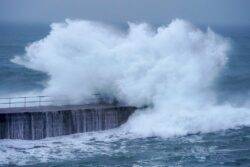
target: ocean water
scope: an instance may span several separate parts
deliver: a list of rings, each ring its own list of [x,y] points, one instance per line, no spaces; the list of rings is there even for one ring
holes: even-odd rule
[[[10,61],[14,56],[19,54],[23,54],[26,46],[30,43],[41,38],[47,34],[49,30],[48,25],[34,25],[36,26],[28,25],[5,24],[1,24],[0,29],[0,63],[1,74],[0,77],[1,81],[0,90],[1,94],[9,94],[33,89],[42,88],[43,86],[42,82],[47,76],[41,73],[28,69],[10,62]]]
[[[139,118],[135,116],[131,119],[129,124],[117,129],[107,131],[72,135],[46,139],[37,141],[5,140],[0,140],[0,166],[13,166],[17,165],[32,166],[198,166],[250,166],[250,135],[249,118],[247,112],[238,118],[238,115],[237,112],[233,111],[225,115],[220,115],[219,112],[212,112],[215,116],[208,117],[208,122],[200,117],[209,115],[191,115],[184,112],[184,116],[180,116],[181,112],[176,112],[176,115],[165,115],[161,112],[156,112],[157,116],[143,114],[143,111],[138,111],[144,116]],[[33,42],[41,39],[51,33],[48,25],[26,25],[0,24],[0,92],[1,96],[11,96],[21,93],[35,91],[42,91],[50,86],[53,87],[45,93],[56,93],[53,86],[54,82],[62,82],[63,79],[69,79],[58,75],[58,70],[51,69],[51,66],[44,68],[43,64],[50,63],[50,61],[41,63],[40,59],[29,64],[15,63],[12,60],[16,57],[24,57],[33,51],[32,48],[25,52],[25,46],[30,46]],[[230,45],[230,50],[227,54],[227,62],[213,79],[212,89],[215,93],[216,103],[220,106],[229,104],[237,109],[243,107],[248,109],[250,82],[250,31],[249,27],[212,27],[212,30],[226,38]],[[64,38],[69,33],[55,29],[56,33],[49,38],[44,43],[57,49],[66,47],[72,44],[67,41],[72,41],[76,48],[69,50],[62,50],[70,54],[79,53],[77,52],[82,46],[78,46],[79,41],[78,37],[71,36]],[[64,61],[53,56],[61,52],[55,52],[53,48],[48,52],[42,52],[43,49],[39,50],[34,50],[38,53],[46,54],[53,59],[63,63]],[[96,49],[101,49],[102,54],[107,51],[94,42]],[[98,35],[95,34],[91,37],[96,37],[104,43],[106,42]],[[92,50],[90,44],[83,41],[87,49]],[[178,25],[171,28],[182,31]],[[208,64],[201,64],[213,68],[218,67]],[[175,121],[166,119],[168,116],[172,116]],[[232,110],[232,108],[222,108],[219,110]],[[148,121],[157,119],[162,123]],[[151,48],[150,53],[159,53]],[[146,48],[138,46],[144,53]],[[144,125],[134,123],[134,121],[138,122],[142,121]],[[108,43],[108,48],[112,48],[112,44]],[[56,86],[64,88],[66,84]],[[139,59],[129,59],[131,60],[140,62]],[[101,30],[93,30],[93,26],[90,30],[98,32]],[[215,41],[215,45],[221,45],[221,42],[217,43]],[[141,34],[136,36],[136,39],[141,37]],[[111,34],[109,40],[114,40]],[[173,96],[180,102],[178,96]],[[161,127],[170,127],[170,129],[166,128],[161,129]],[[207,75],[214,74],[209,71]],[[69,73],[73,71],[66,71],[65,74]],[[61,47],[62,41],[66,41]],[[144,90],[150,90],[146,86]],[[142,39],[147,42],[146,37]],[[186,37],[179,37],[185,40]],[[120,47],[116,42],[115,46]],[[88,59],[91,63],[93,59]],[[176,125],[176,129],[171,127]],[[124,50],[120,49],[117,53]],[[162,119],[157,117],[159,114]],[[185,98],[188,98],[184,92]],[[56,44],[52,43],[57,40]],[[135,53],[139,53],[137,49]],[[166,123],[170,121],[170,125]],[[101,62],[105,65],[106,62]],[[72,59],[65,59],[69,61]],[[52,67],[57,66],[53,64]],[[218,126],[225,126],[221,128]]]

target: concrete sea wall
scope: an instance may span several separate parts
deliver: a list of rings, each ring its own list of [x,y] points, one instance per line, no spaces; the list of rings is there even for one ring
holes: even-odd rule
[[[101,106],[99,107],[82,107],[54,108],[53,110],[49,109],[37,109],[32,112],[32,109],[28,110],[10,111],[0,111],[0,139],[18,139],[35,140],[44,138],[85,132],[105,130],[115,128],[126,122],[130,115],[135,111],[136,107],[122,106],[108,106],[103,107]]]

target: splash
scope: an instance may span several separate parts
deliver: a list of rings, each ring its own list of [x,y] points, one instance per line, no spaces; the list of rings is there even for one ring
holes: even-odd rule
[[[121,102],[139,107],[144,106],[151,106],[147,109],[139,111],[131,117],[127,124],[123,126],[123,130],[142,136],[157,136],[166,137],[191,133],[216,131],[250,124],[250,112],[243,108],[234,108],[229,105],[220,106],[216,104],[215,93],[212,88],[215,81],[227,61],[227,55],[231,47],[227,40],[209,29],[205,33],[188,22],[176,19],[166,26],[162,26],[155,29],[144,23],[140,24],[129,23],[128,32],[123,32],[109,26],[89,21],[81,21],[67,20],[63,23],[52,24],[52,30],[47,37],[26,47],[26,55],[14,58],[13,62],[23,65],[29,68],[46,73],[51,77],[42,93],[54,97],[76,103],[85,102],[93,98],[96,92],[111,98],[116,98]]]

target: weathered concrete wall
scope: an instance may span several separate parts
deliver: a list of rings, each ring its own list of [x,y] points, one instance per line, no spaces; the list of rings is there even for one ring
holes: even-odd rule
[[[32,112],[33,111],[16,113],[7,112],[5,113],[0,113],[0,139],[22,139],[33,140],[57,136],[86,132],[104,130],[113,128],[117,127],[126,122],[129,116],[135,111],[135,107],[103,107],[78,109],[71,109],[54,111],[50,111]]]

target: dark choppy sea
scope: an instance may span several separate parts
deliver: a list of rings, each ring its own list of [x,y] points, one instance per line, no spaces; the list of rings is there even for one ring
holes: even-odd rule
[[[90,133],[61,137],[36,141],[0,140],[0,166],[30,165],[31,166],[130,166],[231,166],[250,166],[250,127],[242,127],[237,129],[232,129],[211,133],[194,134],[186,136],[164,139],[156,137],[146,138],[137,138],[129,137],[125,138],[107,137],[106,134],[111,132]],[[20,55],[24,53],[25,46],[32,42],[42,38],[49,33],[49,27],[46,25],[22,25],[0,24],[0,95],[3,96],[29,90],[33,90],[42,89],[48,76],[40,72],[31,70],[10,62],[15,55]],[[224,36],[230,38],[233,47],[229,57],[229,62],[218,79],[216,85],[217,95],[220,103],[229,102],[235,105],[240,105],[247,102],[249,98],[250,82],[250,27],[214,27],[213,29]]]

